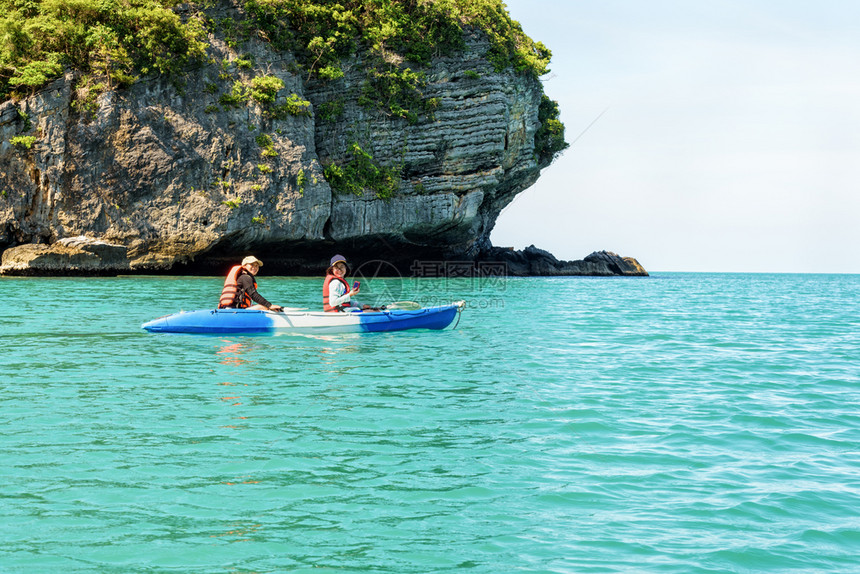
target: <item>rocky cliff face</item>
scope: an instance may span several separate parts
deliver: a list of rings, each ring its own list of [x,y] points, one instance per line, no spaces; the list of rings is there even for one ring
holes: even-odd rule
[[[241,55],[220,38],[210,37],[210,64],[188,71],[179,81],[146,77],[124,90],[108,90],[90,103],[76,93],[76,78],[70,72],[29,98],[0,104],[0,250],[27,243],[54,245],[61,239],[81,236],[126,247],[129,270],[147,271],[218,268],[226,261],[251,251],[283,271],[314,270],[332,249],[405,264],[419,256],[473,259],[489,246],[489,234],[501,209],[537,179],[540,170],[533,145],[542,90],[538,80],[509,71],[496,72],[486,58],[489,45],[480,32],[466,30],[466,50],[451,57],[436,58],[428,71],[424,97],[437,99],[437,110],[413,123],[357,104],[365,75],[359,61],[345,62],[343,79],[307,82],[290,54],[271,50],[268,44],[253,40],[243,43]],[[334,192],[322,173],[325,164],[349,162],[353,143],[372,156],[374,162],[399,174],[393,196],[382,200],[371,191],[358,195]],[[277,77],[285,83],[272,107],[254,102],[222,103],[234,84],[264,74]],[[291,98],[311,102],[296,113],[270,113]],[[334,102],[341,106],[337,114],[320,114],[319,109]],[[20,136],[36,138],[29,150]]]

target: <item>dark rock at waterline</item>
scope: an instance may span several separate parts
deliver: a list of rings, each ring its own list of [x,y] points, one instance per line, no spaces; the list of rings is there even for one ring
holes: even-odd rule
[[[605,251],[594,252],[581,260],[567,261],[559,260],[549,252],[532,245],[522,250],[489,246],[472,257],[446,257],[437,253],[417,251],[407,252],[366,249],[358,251],[346,249],[304,249],[256,252],[265,262],[265,275],[322,275],[333,250],[344,253],[351,264],[351,273],[370,278],[380,276],[466,277],[483,276],[649,276],[636,259]],[[127,247],[82,236],[60,240],[52,244],[25,244],[3,251],[0,275],[33,276],[80,276],[152,273],[152,269],[137,268],[129,263]],[[161,274],[220,275],[240,260],[234,257],[210,257],[201,259],[189,265],[176,266],[171,270],[162,270]]]
[[[481,254],[481,261],[504,263],[506,275],[513,276],[648,276],[647,272],[635,258],[623,257],[608,251],[593,252],[582,260],[565,261],[559,260],[549,252],[531,245],[522,250],[515,250],[511,248],[492,247]]]

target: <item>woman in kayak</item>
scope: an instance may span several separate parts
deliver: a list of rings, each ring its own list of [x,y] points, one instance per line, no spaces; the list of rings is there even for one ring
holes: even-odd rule
[[[259,294],[255,277],[263,263],[253,255],[243,258],[241,265],[235,266],[229,272],[224,285],[219,303],[219,308],[244,308],[256,310],[268,310],[277,312],[282,311],[283,307],[272,304]]]
[[[331,258],[330,265],[326,271],[326,276],[323,288],[323,304],[325,312],[372,310],[377,310],[366,304],[362,304],[352,299],[360,290],[360,285],[358,281],[351,287],[345,278],[347,267],[345,258],[341,255],[336,255]]]

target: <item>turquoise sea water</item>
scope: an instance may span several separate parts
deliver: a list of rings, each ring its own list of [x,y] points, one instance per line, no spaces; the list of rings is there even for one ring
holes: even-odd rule
[[[456,330],[331,336],[210,336],[147,334],[139,324],[170,312],[213,306],[220,291],[220,278],[125,277],[98,279],[0,279],[0,422],[0,572],[370,572],[374,573],[631,572],[675,573],[726,572],[858,572],[860,537],[860,275],[656,274],[650,278],[559,278],[374,281],[370,292],[429,302],[465,298],[469,304]],[[259,289],[274,303],[319,307],[321,280],[262,276]]]

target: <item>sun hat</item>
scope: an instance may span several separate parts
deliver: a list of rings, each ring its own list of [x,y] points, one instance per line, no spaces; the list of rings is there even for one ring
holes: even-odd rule
[[[246,256],[242,261],[242,265],[255,264],[261,267],[263,266],[263,265],[262,261],[261,261],[254,256]]]
[[[341,262],[347,263],[345,258],[341,255],[337,254],[331,258],[330,265],[330,267],[334,266],[336,263]]]

